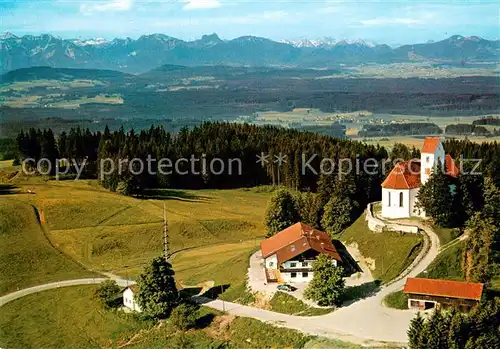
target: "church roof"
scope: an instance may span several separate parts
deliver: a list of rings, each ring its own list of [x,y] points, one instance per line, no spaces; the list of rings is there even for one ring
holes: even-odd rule
[[[421,165],[419,160],[412,160],[398,163],[393,169],[384,181],[381,186],[386,189],[411,189],[421,187],[421,176],[420,178]],[[446,174],[453,177],[459,177],[460,171],[450,154],[446,154],[445,159]]]
[[[446,154],[445,159],[445,163],[446,173],[449,175],[453,177],[458,177],[460,173],[460,171],[458,167],[453,159],[450,154]]]
[[[399,163],[396,165],[387,177],[382,184],[382,188],[391,189],[410,189],[417,188],[421,186],[420,172],[420,161],[412,160],[414,161],[407,161]]]
[[[424,153],[435,153],[436,149],[438,146],[440,142],[440,137],[425,137],[424,144],[421,152]]]

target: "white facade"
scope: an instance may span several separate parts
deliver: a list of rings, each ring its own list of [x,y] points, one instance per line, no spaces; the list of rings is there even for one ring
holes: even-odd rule
[[[135,302],[134,298],[134,294],[133,290],[129,287],[127,287],[123,292],[123,305],[128,308],[134,311],[141,312],[139,305]]]
[[[291,260],[281,263],[281,265],[278,265],[276,256],[275,254],[268,257],[264,260],[265,267],[268,269],[275,269],[280,270],[280,275],[283,282],[290,283],[301,283],[308,282],[312,280],[314,274],[312,270],[312,264],[315,260],[305,260],[303,261]],[[332,259],[332,264],[337,266],[337,260]]]
[[[276,254],[274,254],[266,258],[265,259],[265,267],[268,269],[278,269],[278,265],[277,258]]]
[[[421,184],[425,184],[429,178],[434,168],[440,164],[441,166],[445,166],[445,154],[444,149],[441,143],[442,142],[438,142],[434,153],[421,153],[421,170],[420,174],[421,178]]]
[[[408,217],[411,215],[410,210],[410,189],[390,189],[382,188],[382,216],[389,218],[399,218]]]

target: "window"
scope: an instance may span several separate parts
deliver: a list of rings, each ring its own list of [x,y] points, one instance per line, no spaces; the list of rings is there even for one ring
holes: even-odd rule
[[[309,266],[308,265],[308,262],[302,262],[302,266],[305,267]]]
[[[390,208],[391,204],[391,194],[392,193],[388,192],[388,205]]]
[[[403,192],[400,192],[399,197],[399,207],[403,207]]]
[[[428,155],[426,158],[426,163],[429,163],[430,162],[430,158]]]
[[[289,275],[291,275],[291,278],[296,278],[297,274],[296,272],[293,272]]]
[[[273,262],[269,262],[268,265],[270,267],[271,267],[275,264]]]
[[[290,263],[290,267],[293,268],[297,267],[296,266],[296,264],[297,263],[294,262]]]
[[[307,278],[308,276],[308,272],[303,272],[302,275],[303,278]]]

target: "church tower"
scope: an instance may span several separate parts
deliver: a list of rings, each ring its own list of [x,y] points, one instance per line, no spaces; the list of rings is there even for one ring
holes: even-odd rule
[[[440,166],[444,169],[445,163],[445,155],[444,148],[439,137],[426,137],[424,141],[423,147],[421,151],[421,168],[420,173],[421,181],[422,185],[426,183],[435,167]]]

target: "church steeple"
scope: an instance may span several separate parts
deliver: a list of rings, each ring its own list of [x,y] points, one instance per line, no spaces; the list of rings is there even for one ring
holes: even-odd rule
[[[439,137],[426,137],[424,141],[423,147],[421,151],[421,170],[420,174],[421,180],[422,185],[426,183],[435,167],[439,166],[444,166],[445,160],[445,155],[444,148]]]

